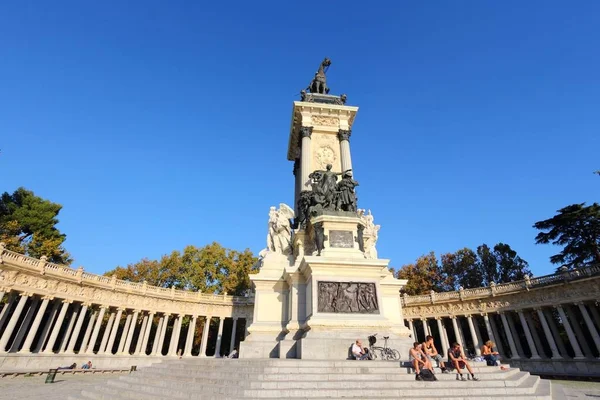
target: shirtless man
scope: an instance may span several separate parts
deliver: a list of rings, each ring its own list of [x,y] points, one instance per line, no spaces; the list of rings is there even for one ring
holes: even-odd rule
[[[423,380],[420,375],[421,369],[427,369],[432,370],[431,362],[429,360],[426,356],[422,349],[422,345],[418,342],[414,342],[413,347],[409,351],[409,360],[415,370],[415,380]]]
[[[442,356],[438,352],[435,346],[433,336],[427,335],[425,341],[422,346],[424,352],[431,363],[435,360],[441,369],[442,373],[448,373]]]

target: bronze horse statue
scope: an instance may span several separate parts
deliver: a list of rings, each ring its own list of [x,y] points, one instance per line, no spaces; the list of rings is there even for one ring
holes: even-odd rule
[[[327,69],[331,64],[331,59],[325,58],[320,65],[318,70],[315,74],[315,76],[307,88],[310,93],[329,94],[329,89],[326,84],[326,77],[325,72],[326,74]]]

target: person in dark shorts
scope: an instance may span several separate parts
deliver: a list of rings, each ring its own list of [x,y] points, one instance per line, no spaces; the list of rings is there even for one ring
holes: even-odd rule
[[[454,342],[452,346],[448,351],[449,360],[448,361],[457,371],[456,379],[459,380],[466,381],[467,379],[471,379],[474,381],[480,381],[474,374],[472,369],[470,365],[466,359],[459,343]],[[470,375],[470,378],[468,374],[466,378],[464,377],[462,371],[465,367],[468,371]]]

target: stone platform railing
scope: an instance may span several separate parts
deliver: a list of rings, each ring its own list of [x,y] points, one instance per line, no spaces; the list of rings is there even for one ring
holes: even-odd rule
[[[428,334],[435,336],[439,346],[445,350],[453,342],[458,342],[475,355],[480,354],[480,347],[487,339],[495,342],[500,353],[513,364],[532,372],[551,375],[583,375],[600,376],[600,313],[597,306],[600,295],[600,264],[587,267],[519,281],[451,292],[413,296],[401,295],[404,317],[415,338],[423,339]]]
[[[109,366],[115,366],[116,360],[126,364],[133,360],[139,365],[146,356],[206,356],[207,349],[214,348],[215,357],[231,352],[245,335],[245,328],[253,314],[254,298],[211,294],[151,286],[88,273],[81,268],[76,269],[25,256],[8,250],[0,243],[0,302],[8,292],[8,299],[0,311],[0,370],[23,367],[29,363],[32,354],[46,357],[54,368],[63,354],[69,360],[93,357]],[[209,335],[211,318],[218,319],[218,327]],[[222,342],[223,336],[228,336],[229,343]],[[229,328],[224,335],[225,324]],[[196,338],[200,343],[196,347]]]

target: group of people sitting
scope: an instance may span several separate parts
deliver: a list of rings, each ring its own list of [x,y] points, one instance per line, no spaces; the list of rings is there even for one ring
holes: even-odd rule
[[[442,355],[438,352],[434,342],[433,336],[427,335],[424,343],[414,342],[412,347],[409,351],[409,360],[415,371],[415,380],[437,380],[433,371],[433,362],[436,362],[442,373],[448,373],[450,369],[455,370],[457,374],[456,379],[464,381],[468,380],[479,381],[464,353],[461,345],[455,342],[448,350],[448,360],[445,362]],[[495,344],[489,339],[481,348],[481,354],[488,366],[499,366],[503,370],[508,369],[500,364],[500,357],[498,352],[494,350]],[[352,346],[351,353],[356,360],[364,360],[371,359],[368,348],[363,347],[361,340],[357,340]],[[467,371],[466,378],[463,372],[466,368]]]

